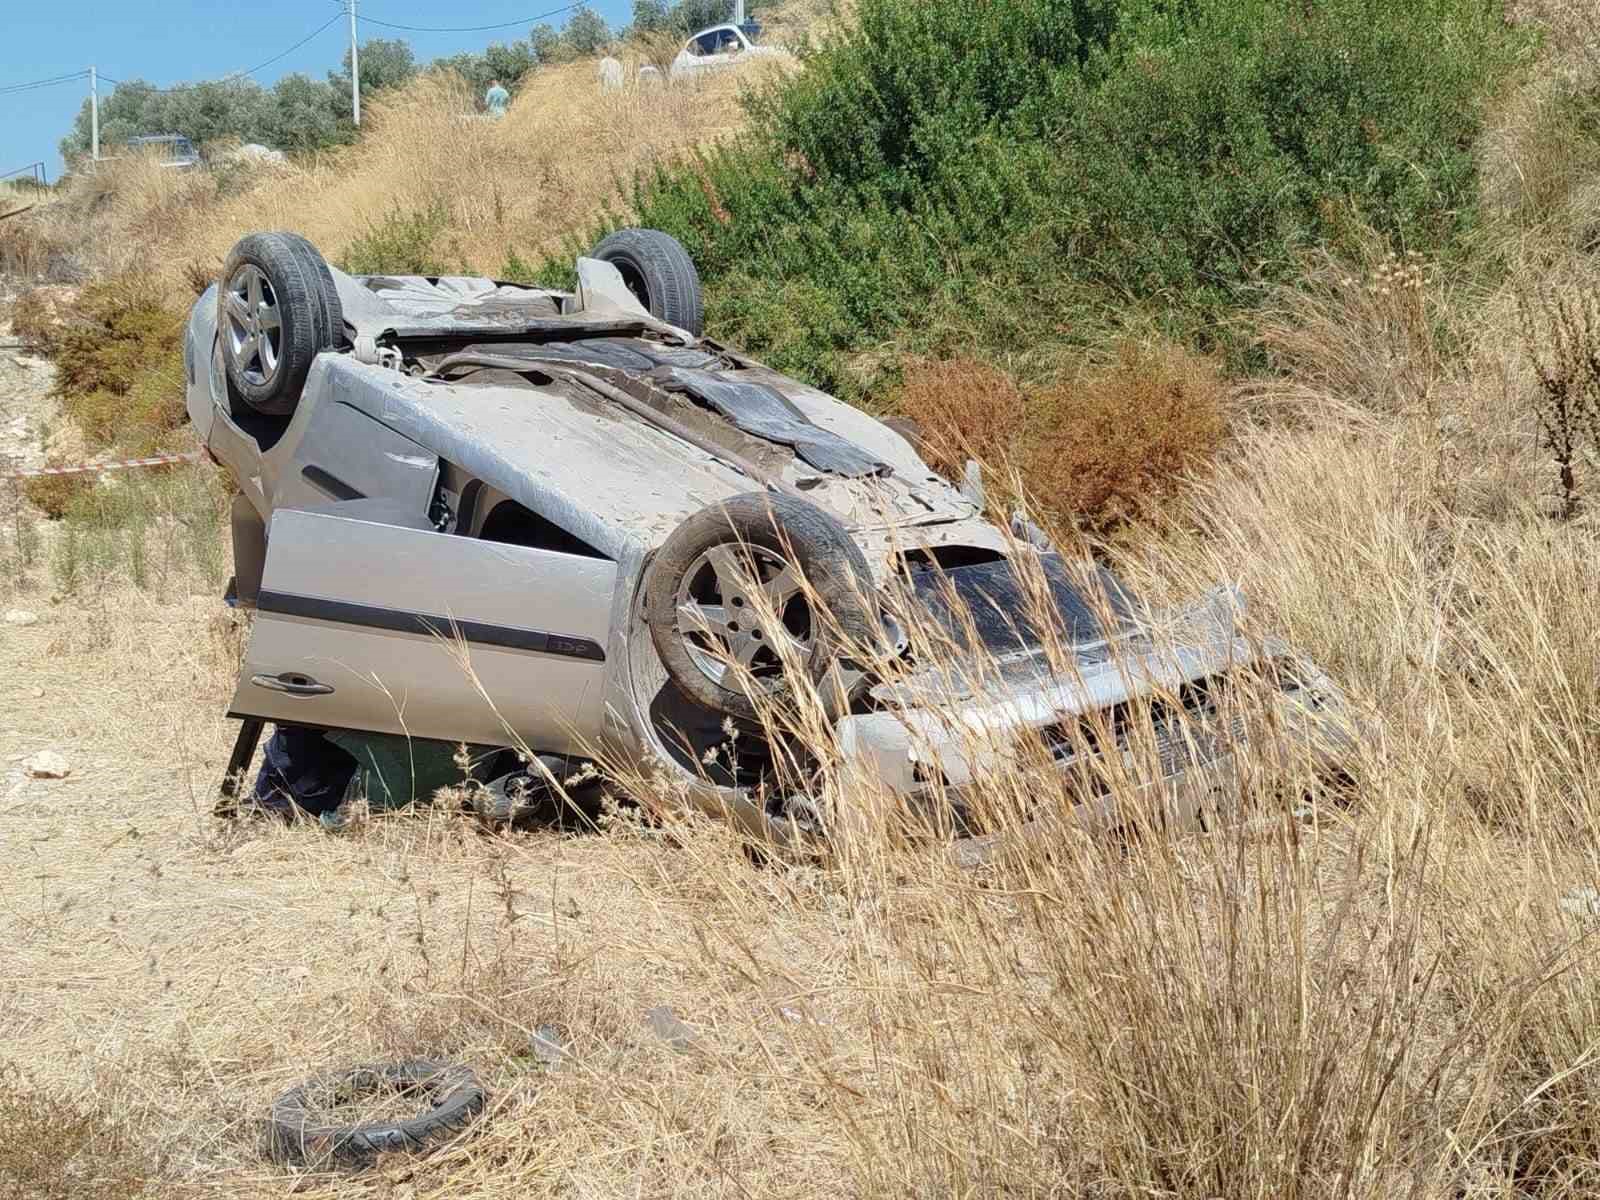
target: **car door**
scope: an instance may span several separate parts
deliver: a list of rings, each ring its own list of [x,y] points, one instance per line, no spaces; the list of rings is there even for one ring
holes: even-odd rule
[[[312,510],[278,510],[271,522],[262,591],[230,715],[327,728],[354,729],[488,745],[514,745],[519,737],[536,752],[577,753],[601,733],[616,565],[608,560],[491,542],[341,514],[339,503]],[[354,501],[350,511],[363,515],[375,501]]]

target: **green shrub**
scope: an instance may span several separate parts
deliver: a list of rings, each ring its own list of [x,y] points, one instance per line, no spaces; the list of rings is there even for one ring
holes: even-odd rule
[[[51,567],[58,591],[68,595],[86,584],[125,578],[139,588],[165,588],[176,578],[208,588],[219,584],[226,573],[225,523],[230,496],[220,484],[223,476],[205,467],[179,467],[97,478],[79,476],[77,486],[62,498],[56,513],[62,524],[52,546]]]
[[[881,0],[861,0],[858,19],[808,55],[807,69],[752,98],[752,131],[737,141],[638,180],[630,200],[640,223],[670,231],[686,243],[708,284],[708,323],[779,366],[849,396],[860,390],[851,361],[887,344],[898,354],[945,356],[962,347],[1027,356],[1048,343],[1097,343],[1130,321],[1203,345],[1227,341],[1231,318],[1260,286],[1290,272],[1298,252],[1359,220],[1406,246],[1447,253],[1475,217],[1473,149],[1483,101],[1517,63],[1524,38],[1492,0],[1317,0]]]
[[[365,231],[351,242],[338,264],[341,270],[354,275],[406,275],[441,276],[452,272],[438,243],[448,226],[448,213],[442,203],[437,203],[409,213],[396,208],[377,223],[370,223]]]
[[[162,449],[185,421],[182,346],[184,317],[165,307],[142,279],[127,276],[84,286],[79,292],[28,307],[28,339],[50,357],[57,369],[55,392],[65,414],[79,426],[90,449],[142,454]]]

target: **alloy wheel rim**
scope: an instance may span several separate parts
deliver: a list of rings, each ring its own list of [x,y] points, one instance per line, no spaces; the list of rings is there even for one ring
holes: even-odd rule
[[[776,553],[756,547],[722,543],[700,554],[683,576],[676,600],[677,628],[693,663],[709,680],[728,687],[730,673],[751,675],[758,684],[776,685],[782,673],[785,648],[806,655],[813,645],[812,619],[803,581],[793,565]]]
[[[275,292],[268,277],[259,267],[248,263],[241,266],[230,279],[224,294],[224,309],[226,320],[225,340],[233,363],[244,381],[256,387],[268,386],[275,380],[281,367],[282,321]]]

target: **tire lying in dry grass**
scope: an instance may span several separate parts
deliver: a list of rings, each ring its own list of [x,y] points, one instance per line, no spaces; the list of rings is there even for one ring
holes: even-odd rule
[[[461,1064],[420,1060],[360,1067],[315,1078],[288,1091],[271,1106],[265,1146],[270,1157],[281,1164],[336,1165],[355,1170],[371,1164],[382,1152],[421,1152],[458,1134],[483,1112],[487,1093],[471,1068]],[[325,1119],[328,1110],[385,1098],[422,1099],[428,1106],[419,1115],[404,1119],[388,1118],[342,1125]]]

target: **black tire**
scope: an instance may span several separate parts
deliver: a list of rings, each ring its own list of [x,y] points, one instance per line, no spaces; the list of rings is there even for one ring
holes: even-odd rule
[[[816,687],[830,718],[840,715],[851,699],[840,674],[842,643],[867,642],[875,636],[876,615],[871,609],[874,590],[870,569],[863,553],[836,519],[812,503],[786,495],[754,492],[737,495],[692,515],[667,538],[646,571],[643,616],[657,653],[670,678],[695,702],[744,722],[759,724],[764,710],[793,697],[793,686],[780,669],[763,678],[741,677],[726,683],[706,671],[704,646],[697,656],[693,641],[680,625],[680,593],[694,585],[691,576],[707,553],[719,546],[732,547],[743,560],[762,551],[797,570],[824,612],[805,615],[811,642],[803,660],[809,682]],[[742,599],[724,596],[721,605],[729,614]]]
[[[285,417],[295,410],[309,369],[319,353],[336,348],[343,342],[342,311],[327,263],[303,237],[284,233],[260,233],[247,236],[236,243],[225,262],[218,291],[218,328],[226,375],[233,392],[259,413]],[[266,324],[268,317],[277,323],[275,328]],[[258,296],[262,302],[252,304],[251,296]]]
[[[329,265],[313,244],[302,235],[285,231],[282,235],[294,247],[320,282],[320,286],[317,290],[322,307],[322,327],[327,331],[328,339],[327,346],[331,349],[340,349],[346,345],[342,305]]]
[[[271,1107],[267,1131],[267,1154],[282,1164],[337,1164],[351,1169],[368,1165],[383,1153],[400,1151],[415,1153],[452,1138],[468,1126],[483,1111],[488,1096],[474,1072],[468,1066],[425,1060],[358,1067],[309,1080],[285,1093]],[[415,1118],[350,1125],[323,1124],[313,1114],[318,1107],[388,1090],[416,1094],[428,1107]]]
[[[655,317],[699,337],[703,332],[703,304],[701,284],[695,265],[681,243],[669,234],[655,230],[631,228],[617,231],[602,240],[589,256],[615,265],[629,289]]]

